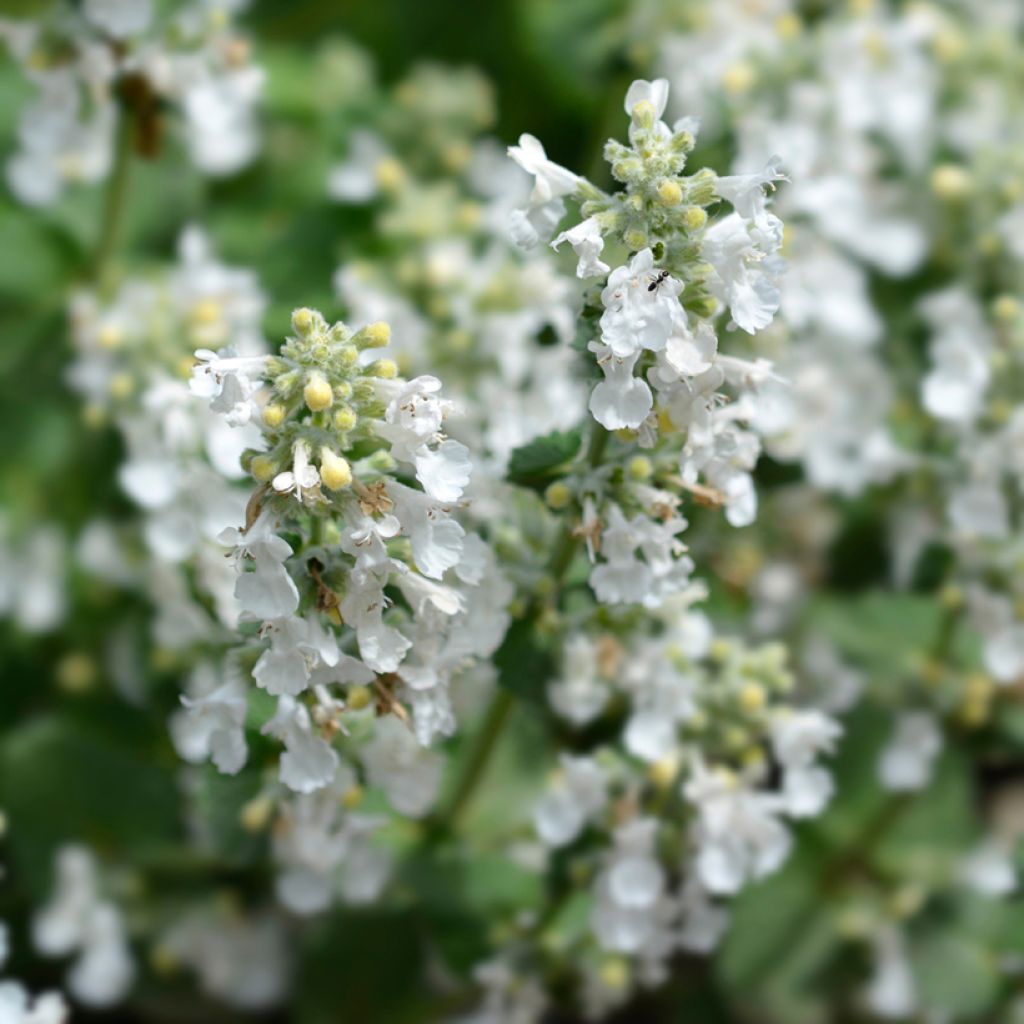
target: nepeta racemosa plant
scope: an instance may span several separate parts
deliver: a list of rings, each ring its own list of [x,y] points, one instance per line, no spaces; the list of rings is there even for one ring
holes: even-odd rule
[[[222,536],[235,549],[238,578],[235,591],[244,618],[258,624],[252,672],[256,684],[277,700],[277,713],[263,728],[285,744],[279,775],[286,788],[308,794],[332,784],[340,763],[332,742],[338,733],[371,732],[365,715],[395,716],[404,726],[380,728],[363,753],[367,773],[383,783],[397,809],[417,817],[429,808],[439,783],[437,762],[415,748],[456,727],[446,688],[450,674],[482,647],[492,647],[488,600],[467,601],[466,590],[482,583],[490,570],[491,558],[480,539],[467,536],[453,515],[469,478],[468,449],[445,435],[444,422],[450,408],[435,377],[402,380],[390,359],[365,360],[364,355],[389,343],[390,331],[382,322],[351,331],[344,323],[327,324],[319,313],[303,308],[293,314],[294,335],[271,357],[241,357],[229,350],[200,352],[192,386],[232,423],[261,422],[265,448],[248,452],[243,460],[259,486],[250,498],[245,525]],[[245,697],[236,680],[192,705],[197,730],[207,730],[210,754],[224,771],[237,771],[245,761]]]

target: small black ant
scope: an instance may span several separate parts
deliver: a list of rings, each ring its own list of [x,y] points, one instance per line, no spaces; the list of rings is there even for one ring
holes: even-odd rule
[[[662,283],[670,276],[668,270],[661,270],[656,277],[648,287],[648,292],[655,292]]]

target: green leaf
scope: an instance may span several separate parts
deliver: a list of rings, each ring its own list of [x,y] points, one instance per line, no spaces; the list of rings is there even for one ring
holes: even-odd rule
[[[165,846],[179,837],[176,765],[161,765],[146,747],[135,748],[108,735],[91,735],[80,725],[52,717],[28,723],[6,737],[0,747],[0,803],[9,817],[12,859],[29,891],[42,895],[49,885],[53,850],[61,844],[81,840],[98,848],[140,854],[148,849]]]
[[[1000,980],[996,962],[981,945],[962,935],[949,932],[930,932],[913,943],[910,954],[913,971],[919,987],[920,997],[925,1007],[955,1018],[976,1020],[991,1007],[999,993]]]
[[[507,476],[509,482],[523,486],[541,489],[575,457],[581,447],[581,434],[578,429],[565,432],[555,431],[514,450],[511,456]]]
[[[494,656],[494,662],[498,670],[498,683],[521,699],[535,703],[544,703],[546,699],[546,687],[554,669],[550,653],[539,644],[532,620],[517,620],[512,624],[501,646]]]

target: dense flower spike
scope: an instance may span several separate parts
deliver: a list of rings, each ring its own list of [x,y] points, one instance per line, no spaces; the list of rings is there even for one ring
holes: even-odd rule
[[[333,785],[342,765],[330,741],[341,730],[363,759],[370,785],[382,785],[396,810],[419,818],[428,811],[436,794],[438,758],[420,747],[456,728],[448,694],[449,677],[475,654],[488,655],[494,644],[469,609],[473,589],[501,586],[454,515],[470,474],[467,448],[444,433],[451,403],[440,396],[440,381],[427,375],[404,381],[390,360],[371,357],[391,339],[387,325],[375,322],[355,331],[340,322],[330,325],[315,311],[300,308],[292,314],[293,334],[273,357],[241,357],[232,349],[199,352],[192,388],[235,425],[261,424],[262,440],[242,459],[257,483],[242,527],[225,530],[220,539],[235,550],[236,594],[243,618],[260,623],[252,642],[260,652],[251,673],[257,686],[277,700],[277,712],[262,729],[284,745],[279,780],[294,793],[311,794]],[[176,726],[181,743],[200,757],[208,753],[223,771],[238,772],[245,760],[245,690],[232,682],[203,684],[203,695],[186,700],[186,715]],[[362,696],[369,686],[375,694],[371,705]]]

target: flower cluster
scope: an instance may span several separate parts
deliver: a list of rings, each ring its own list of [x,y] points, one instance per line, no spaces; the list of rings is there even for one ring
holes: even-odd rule
[[[382,785],[396,810],[421,817],[434,801],[439,777],[427,743],[456,729],[448,688],[451,676],[476,656],[489,654],[503,634],[503,586],[485,543],[465,531],[453,515],[469,479],[468,450],[444,432],[451,403],[440,396],[440,382],[429,375],[403,381],[391,360],[369,358],[389,342],[390,329],[380,321],[354,331],[341,322],[330,325],[315,311],[299,308],[291,318],[295,335],[272,357],[245,357],[229,349],[200,351],[192,388],[234,424],[260,422],[262,447],[249,450],[243,460],[259,487],[250,499],[245,525],[225,531],[221,539],[235,550],[236,594],[244,619],[258,623],[252,676],[258,687],[276,700],[276,712],[262,728],[284,745],[279,781],[293,793],[310,794],[334,785],[341,765],[331,740],[340,732],[358,749],[370,785]],[[212,757],[223,772],[238,772],[245,760],[246,690],[235,673],[218,686],[187,703],[188,717],[179,724],[179,741]]]
[[[214,7],[197,0],[162,14],[150,0],[91,0],[80,5],[57,3],[39,20],[2,19],[0,34],[37,93],[20,115],[18,151],[7,162],[7,182],[22,203],[41,207],[57,201],[69,183],[103,181],[114,163],[119,103],[132,112],[137,147],[150,156],[159,143],[161,106],[171,104],[181,113],[191,160],[204,173],[219,175],[235,172],[254,157],[260,141],[254,112],[263,87],[264,71],[250,62],[248,45],[230,23],[228,6]]]

